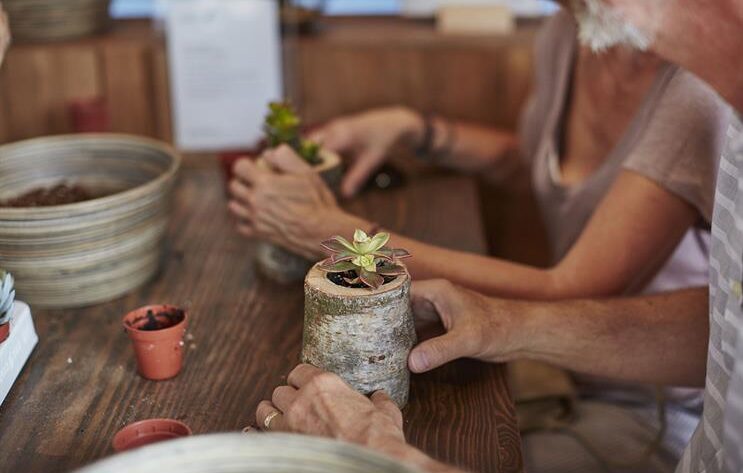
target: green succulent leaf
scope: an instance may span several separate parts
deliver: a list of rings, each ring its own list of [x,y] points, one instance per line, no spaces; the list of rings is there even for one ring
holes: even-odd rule
[[[369,272],[376,272],[376,258],[372,255],[360,255],[353,258],[351,262],[358,267],[363,269]]]
[[[334,238],[330,239],[321,242],[321,247],[325,249],[328,253],[341,253],[339,252],[349,251],[349,248],[344,245],[339,241]]]
[[[274,102],[269,104],[269,112],[265,118],[263,127],[269,147],[274,148],[284,144],[288,145],[301,157],[311,165],[317,165],[323,163],[320,154],[320,145],[310,140],[303,139],[301,136],[301,121],[291,105],[287,103]]]
[[[355,254],[358,254],[358,252],[353,244],[341,236],[337,236],[333,238],[335,240],[343,246],[345,250]]]
[[[337,262],[327,259],[321,263],[318,267],[321,270],[330,273],[338,273],[345,272],[351,270],[355,270],[357,267],[352,263],[347,261]]]
[[[363,254],[367,254],[376,252],[387,244],[390,238],[389,233],[380,233],[370,238],[364,234],[367,237],[362,241],[354,237],[354,245],[358,253]]]

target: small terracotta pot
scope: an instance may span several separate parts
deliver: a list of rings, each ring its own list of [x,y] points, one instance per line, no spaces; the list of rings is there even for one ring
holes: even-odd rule
[[[188,436],[192,435],[191,429],[186,425],[180,421],[169,419],[150,419],[140,421],[130,424],[119,431],[114,437],[112,443],[113,448],[116,452],[120,452],[137,448],[146,445]]]
[[[187,325],[187,313],[174,306],[166,305],[153,305],[140,308],[127,314],[123,319],[123,324],[131,340],[135,351],[139,373],[144,377],[151,380],[163,380],[175,377],[179,372],[182,366],[183,352],[183,338]],[[179,311],[183,317],[172,320],[159,314],[168,313],[174,313]],[[153,326],[153,321],[164,326],[161,328],[148,328]],[[148,317],[148,312],[152,313],[153,317]]]
[[[8,321],[8,323],[1,325],[0,326],[0,343],[2,343],[9,337],[10,333],[10,324]]]

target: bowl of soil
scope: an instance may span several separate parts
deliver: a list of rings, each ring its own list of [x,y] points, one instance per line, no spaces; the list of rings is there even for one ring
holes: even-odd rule
[[[153,305],[140,308],[127,314],[123,320],[124,327],[132,342],[136,357],[138,370],[142,377],[152,380],[163,380],[175,377],[181,371],[183,356],[183,338],[187,325],[187,315],[185,311],[174,306],[166,305]]]
[[[80,134],[39,138],[0,146],[0,266],[15,274],[17,294],[33,306],[58,308],[79,307],[107,301],[123,295],[152,278],[159,269],[175,181],[181,164],[180,156],[167,145],[150,139],[116,134]]]

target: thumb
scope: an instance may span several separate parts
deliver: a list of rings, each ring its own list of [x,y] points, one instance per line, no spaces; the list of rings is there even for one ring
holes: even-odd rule
[[[446,363],[464,356],[463,349],[461,342],[458,337],[450,332],[444,335],[424,341],[414,348],[410,353],[408,362],[410,370],[415,373],[421,373],[426,372],[441,366]]]
[[[263,156],[266,162],[275,170],[281,173],[294,174],[298,174],[312,171],[311,166],[295,152],[292,148],[287,145],[283,145],[275,149],[267,151]]]
[[[370,399],[375,406],[376,407],[395,421],[398,426],[401,427],[403,423],[402,414],[398,406],[386,392],[382,391],[376,391],[371,395]]]
[[[341,190],[344,197],[353,197],[361,188],[370,176],[376,169],[379,165],[382,159],[382,155],[375,151],[362,153],[353,163],[343,179]]]

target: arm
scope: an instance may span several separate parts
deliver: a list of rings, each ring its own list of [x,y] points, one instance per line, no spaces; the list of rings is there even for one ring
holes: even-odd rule
[[[426,255],[406,261],[414,279],[444,278],[463,286],[491,295],[536,300],[553,300],[580,297],[596,297],[620,294],[634,288],[640,288],[652,278],[672,253],[686,232],[698,217],[693,207],[647,178],[626,170],[619,177],[570,252],[555,266],[549,269],[542,269],[475,254],[461,252],[433,246],[393,233],[391,246],[406,248],[413,255]],[[323,228],[314,238],[331,234],[352,234],[355,228],[369,228],[371,223],[349,216],[331,219],[332,228]]]
[[[424,141],[425,121],[419,113],[405,107],[390,107],[336,119],[312,134],[311,138],[322,143],[325,148],[348,155],[352,161],[342,184],[342,193],[346,196],[355,195],[375,169],[382,165],[395,145],[400,144],[414,151]],[[514,133],[469,123],[448,121],[438,117],[431,120],[433,135],[432,150],[449,150],[437,163],[441,165],[462,171],[473,172],[488,169],[498,173],[506,173],[517,164],[516,153],[518,143]]]
[[[412,372],[425,372],[457,358],[467,357],[492,362],[505,362],[523,358],[543,361],[578,372],[632,382],[672,385],[702,386],[704,382],[709,327],[708,314],[708,290],[701,288],[648,297],[595,301],[566,301],[551,303],[526,302],[492,299],[443,281],[414,282],[412,297],[418,327],[429,326],[440,321],[447,332],[443,335],[423,341],[411,353],[409,362]]]

